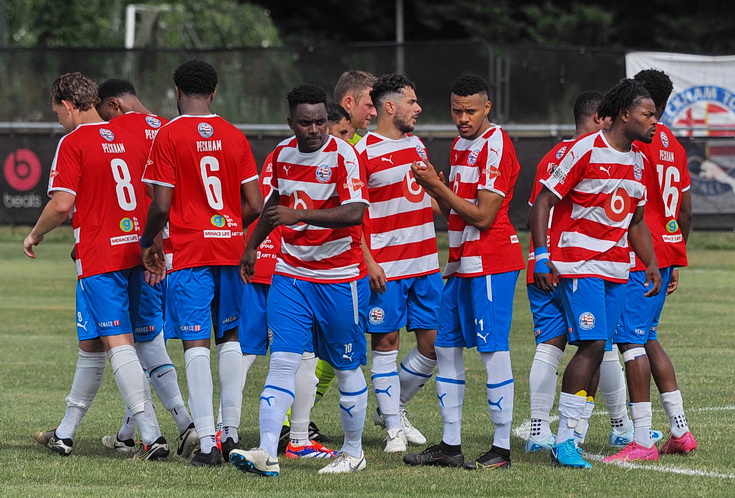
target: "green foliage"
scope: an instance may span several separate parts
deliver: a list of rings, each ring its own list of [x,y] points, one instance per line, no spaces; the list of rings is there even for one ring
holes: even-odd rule
[[[523,6],[522,10],[529,19],[528,33],[532,41],[543,44],[566,44],[592,46],[604,46],[608,44],[612,35],[614,15],[610,11],[599,6],[573,2],[571,7],[562,7],[554,4],[549,0],[540,5]]]

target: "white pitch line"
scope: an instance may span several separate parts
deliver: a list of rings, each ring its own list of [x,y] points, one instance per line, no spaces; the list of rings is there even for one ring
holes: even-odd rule
[[[704,477],[710,477],[724,479],[735,479],[735,474],[713,472],[677,467],[669,465],[646,465],[628,462],[614,462],[614,464],[628,469],[635,469],[648,470],[682,475]],[[530,433],[530,419],[514,429],[514,435],[526,441]],[[735,405],[715,407],[706,407],[695,409],[690,409],[686,412],[735,411]],[[600,461],[605,457],[602,455],[585,452],[583,456],[591,460]],[[607,415],[606,411],[601,410],[593,412],[593,415]],[[558,421],[558,416],[555,415],[550,417],[550,422],[554,422]]]

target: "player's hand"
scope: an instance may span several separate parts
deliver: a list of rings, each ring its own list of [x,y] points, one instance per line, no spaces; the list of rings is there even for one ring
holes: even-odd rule
[[[147,270],[145,270],[144,275],[144,281],[152,287],[158,284],[164,280],[165,276],[165,272],[161,275],[154,274]]]
[[[384,271],[380,265],[373,261],[371,262],[367,262],[369,280],[371,291],[382,293],[386,292],[386,283],[387,279]]]
[[[534,265],[534,284],[541,290],[551,292],[554,290],[558,283],[558,271],[554,265],[550,260],[546,259],[540,261],[536,261]]]
[[[33,247],[38,245],[44,238],[45,236],[35,237],[32,231],[24,240],[23,244],[24,248],[24,254],[30,258],[36,259],[36,256]]]
[[[417,183],[429,191],[431,191],[438,187],[440,184],[444,184],[443,175],[438,174],[435,168],[427,159],[423,161],[414,161],[411,165],[411,169],[415,179],[416,179]]]
[[[162,248],[154,242],[152,246],[142,250],[141,254],[144,266],[152,274],[161,276],[165,275],[166,266],[165,261],[165,257]]]
[[[679,269],[673,269],[671,275],[666,294],[667,296],[671,294],[678,289],[679,281]]]
[[[264,215],[273,227],[284,225],[293,225],[299,222],[298,211],[288,207],[279,205],[268,208]]]
[[[257,250],[248,248],[244,253],[241,259],[239,271],[242,281],[246,284],[251,283],[254,272],[255,264],[257,257]]]
[[[645,274],[645,279],[644,286],[647,287],[650,285],[652,285],[651,289],[643,295],[646,297],[652,297],[658,294],[660,290],[662,281],[658,268],[656,265],[647,267]]]

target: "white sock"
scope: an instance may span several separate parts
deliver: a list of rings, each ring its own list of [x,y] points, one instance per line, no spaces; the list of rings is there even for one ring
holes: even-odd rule
[[[150,398],[150,391],[147,379],[137,355],[135,348],[131,345],[116,346],[107,352],[113,371],[114,377],[126,406],[134,416],[141,433],[141,438],[144,444],[150,444],[156,441],[161,435]]]
[[[618,433],[623,433],[629,429],[631,425],[631,421],[628,415],[626,402],[627,398],[625,375],[623,367],[620,362],[617,349],[610,351],[605,351],[600,367],[599,385],[598,389],[604,400],[607,407],[612,429]]]
[[[210,363],[210,349],[203,347],[193,347],[184,352],[186,376],[189,393],[189,406],[196,430],[200,438],[200,445],[202,453],[209,453],[215,446],[215,432],[212,400],[213,396],[213,384]]]
[[[587,397],[561,391],[559,401],[559,426],[556,439],[556,445],[569,439],[573,439],[575,429],[583,415],[587,401]]]
[[[364,375],[360,367],[352,370],[334,370],[337,377],[340,397],[339,406],[344,438],[343,445],[341,451],[357,458],[362,457],[362,436],[367,408],[368,394]]]
[[[121,440],[135,439],[136,432],[137,428],[137,423],[135,422],[135,418],[130,411],[126,409],[124,418],[120,428],[116,436]]]
[[[651,402],[638,402],[636,403],[630,403],[630,407],[634,428],[634,440],[640,445],[649,449],[653,444],[651,436],[652,420],[652,411]]]
[[[481,352],[480,356],[487,372],[487,395],[490,417],[494,425],[494,436],[493,445],[503,449],[510,449],[511,426],[514,404],[514,382],[509,351],[498,351],[493,353]]]
[[[76,368],[70,392],[66,399],[67,407],[64,417],[56,430],[57,437],[64,439],[72,439],[82,419],[92,403],[101,384],[106,364],[106,356],[104,352],[97,353],[85,352],[79,348]]]
[[[581,417],[574,430],[574,435],[575,443],[579,446],[584,443],[589,426],[589,419],[593,412],[595,404],[593,397],[587,397],[587,401]]]
[[[465,377],[463,353],[465,348],[457,347],[436,347],[437,359],[437,365],[436,388],[440,411],[443,421],[443,433],[442,442],[449,445],[461,445],[461,437],[462,410],[465,388]]]
[[[310,444],[308,439],[310,416],[311,410],[314,405],[318,380],[315,372],[318,359],[313,352],[305,352],[302,356],[300,364],[296,374],[296,379],[293,403],[291,409],[290,432],[289,438],[291,443],[296,446],[302,446]]]
[[[226,434],[223,434],[223,440],[231,438],[238,443],[238,436],[237,432],[240,422],[242,403],[242,370],[243,366],[242,355],[239,342],[231,341],[217,345],[219,368],[220,395],[223,431],[227,428]]]
[[[250,368],[251,368],[257,357],[257,355],[247,354],[243,354],[242,357],[243,366],[242,379],[242,387],[241,391],[244,391],[246,385],[247,377]],[[217,431],[222,430],[222,402],[220,397],[217,413],[216,423],[216,427]]]
[[[185,405],[180,391],[176,369],[173,365],[166,349],[162,332],[151,341],[139,342],[135,345],[142,364],[148,369],[150,382],[165,408],[171,413],[177,426],[179,434],[183,433],[193,421]]]
[[[270,365],[263,391],[260,397],[260,409],[259,413],[260,429],[260,445],[271,457],[276,457],[281,427],[288,408],[292,405],[295,395],[295,377],[302,358],[302,354],[283,352],[273,352],[270,358]]]
[[[400,429],[401,425],[399,414],[400,388],[401,390],[396,364],[398,351],[380,351],[372,350],[371,380],[380,412],[386,425],[387,430]]]
[[[432,377],[437,361],[424,356],[419,352],[416,346],[402,359],[398,371],[400,387],[400,399],[399,408],[403,408],[408,401],[412,399],[415,395],[425,384]]]
[[[529,375],[531,429],[530,436],[540,440],[546,438],[551,435],[550,422],[550,415],[555,399],[558,374],[558,364],[563,356],[564,352],[553,345],[542,343],[537,345]]]
[[[665,412],[669,418],[670,422],[672,436],[677,437],[683,436],[689,429],[683,406],[683,400],[679,389],[671,392],[661,393],[660,398]]]

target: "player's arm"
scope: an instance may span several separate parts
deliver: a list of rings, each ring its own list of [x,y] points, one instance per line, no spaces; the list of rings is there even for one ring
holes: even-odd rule
[[[477,204],[466,200],[454,193],[442,180],[431,163],[427,162],[423,165],[416,163],[412,163],[412,170],[419,184],[423,186],[438,202],[444,214],[448,217],[449,210],[453,210],[467,222],[481,231],[487,230],[493,223],[503,201],[503,196],[495,192],[484,190],[478,190],[477,197]]]
[[[247,227],[259,217],[262,211],[263,201],[259,185],[257,179],[241,184],[242,209],[243,227]]]
[[[162,246],[156,243],[156,238],[163,229],[168,219],[170,210],[173,191],[172,187],[154,184],[152,201],[149,209],[145,228],[140,240],[143,263],[147,270],[156,275],[163,275],[165,271],[165,259]]]
[[[46,205],[42,213],[34,227],[23,242],[25,255],[34,259],[36,258],[33,247],[38,245],[43,239],[45,235],[60,225],[69,215],[73,209],[76,198],[74,194],[64,191],[58,190],[52,192],[50,201]]]
[[[552,207],[561,199],[546,187],[542,188],[528,214],[532,240],[535,251],[534,278],[535,285],[540,289],[547,291],[552,291],[557,284],[558,280],[558,271],[550,260],[547,246],[548,228],[550,215]]]
[[[293,225],[299,222],[326,228],[341,228],[358,225],[362,224],[364,213],[367,206],[364,202],[353,202],[326,209],[295,209],[284,206],[274,206],[264,210],[264,217],[268,218],[272,226],[287,225]]]
[[[417,183],[423,187],[432,198],[432,210],[436,213],[437,208],[446,220],[449,215],[450,208],[443,199],[440,194],[442,187],[446,187],[443,171],[438,173],[433,165],[427,160],[420,162],[413,162],[411,168]]]
[[[365,236],[365,232],[364,229],[361,242],[361,246],[368,271],[368,274],[371,290],[375,292],[381,293],[385,292],[387,278],[383,269],[374,259],[369,249]]]
[[[679,215],[677,222],[681,230],[685,243],[688,241],[688,237],[690,232],[692,215],[692,203],[690,190],[687,190],[681,193],[681,202]]]
[[[644,294],[645,297],[654,296],[659,292],[661,285],[661,279],[651,237],[650,232],[644,221],[644,206],[638,206],[635,211],[629,229],[629,241],[636,255],[646,266],[644,286],[648,287],[649,283],[652,283],[652,288]]]
[[[244,283],[249,284],[254,273],[254,269],[257,258],[257,248],[268,236],[274,228],[267,216],[261,216],[249,237],[247,246],[240,262],[240,276]],[[280,196],[277,190],[273,190],[267,199],[262,211],[264,212],[279,205],[280,201]]]

